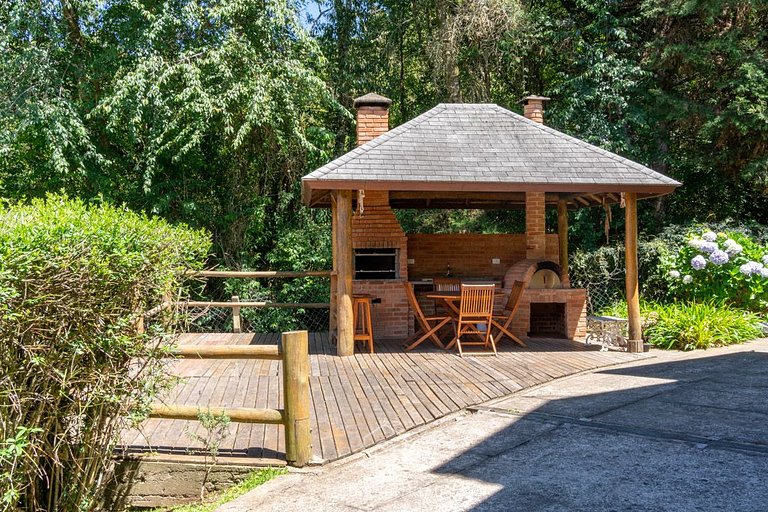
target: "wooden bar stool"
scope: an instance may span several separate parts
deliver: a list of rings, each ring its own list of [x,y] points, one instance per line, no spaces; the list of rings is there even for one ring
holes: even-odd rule
[[[362,342],[368,346],[370,354],[374,352],[373,341],[373,334],[371,316],[371,312],[372,296],[365,294],[353,294],[353,308],[354,342]]]

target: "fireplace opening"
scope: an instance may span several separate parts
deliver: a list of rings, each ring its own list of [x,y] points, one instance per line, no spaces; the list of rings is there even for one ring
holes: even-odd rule
[[[528,336],[533,337],[567,338],[566,319],[566,303],[530,303],[530,310],[529,331]]]

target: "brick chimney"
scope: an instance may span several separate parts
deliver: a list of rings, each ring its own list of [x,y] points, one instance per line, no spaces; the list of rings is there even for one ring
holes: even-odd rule
[[[544,259],[546,252],[545,211],[545,192],[526,192],[526,258],[531,259]],[[544,102],[550,99],[542,96],[532,95],[521,99],[524,109],[524,116],[537,123],[544,124]]]
[[[537,123],[544,124],[544,102],[550,100],[550,98],[536,95],[531,95],[526,97],[525,97],[519,102],[523,104],[525,117]]]
[[[388,114],[388,109],[391,104],[391,100],[375,93],[369,93],[354,100],[354,106],[357,110],[357,145],[360,146],[388,131],[389,127]]]

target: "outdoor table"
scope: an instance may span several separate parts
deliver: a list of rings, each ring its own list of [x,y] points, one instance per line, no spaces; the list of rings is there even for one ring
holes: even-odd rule
[[[586,339],[586,344],[591,345],[594,341],[602,344],[601,351],[607,351],[610,346],[619,347],[626,350],[627,344],[627,338],[626,334],[627,326],[627,319],[618,317],[606,316],[587,316],[587,327],[588,333]]]

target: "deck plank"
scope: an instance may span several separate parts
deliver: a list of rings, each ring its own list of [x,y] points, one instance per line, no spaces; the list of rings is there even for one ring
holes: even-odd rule
[[[401,342],[377,341],[375,354],[357,353],[350,357],[339,358],[327,333],[312,333],[310,339],[310,410],[314,459],[329,461],[360,451],[408,430],[469,406],[476,405],[559,377],[642,358],[649,355],[599,351],[599,346],[589,346],[564,340],[530,339],[528,349],[508,343],[500,344],[498,357],[461,357],[426,344],[409,353],[402,352]],[[184,379],[164,397],[164,402],[204,406],[283,407],[281,365],[279,361],[186,359],[173,362],[171,370]],[[143,432],[134,429],[125,431],[123,442],[132,451],[151,449],[169,453],[181,453],[198,444],[185,431],[202,433],[198,422],[150,419],[145,422]],[[232,424],[230,437],[222,444],[222,451],[252,457],[284,458],[284,431],[278,425]],[[276,333],[248,334],[182,334],[178,343],[194,345],[239,344],[267,345],[280,343],[280,335]]]

